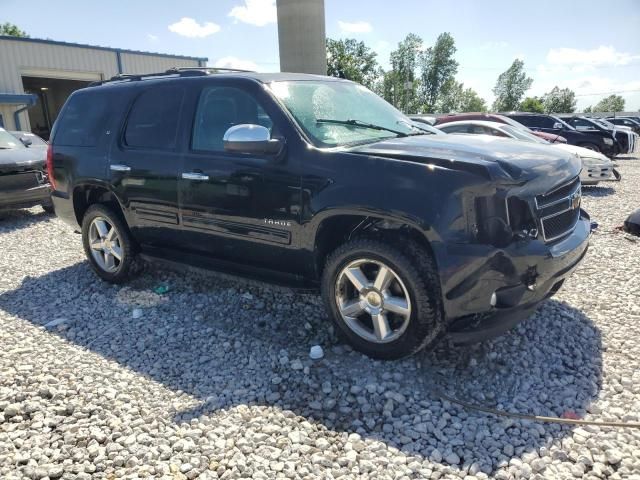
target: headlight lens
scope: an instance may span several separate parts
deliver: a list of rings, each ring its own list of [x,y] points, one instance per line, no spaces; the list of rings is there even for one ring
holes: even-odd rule
[[[610,138],[604,138],[604,143],[607,145],[613,145],[613,140]]]

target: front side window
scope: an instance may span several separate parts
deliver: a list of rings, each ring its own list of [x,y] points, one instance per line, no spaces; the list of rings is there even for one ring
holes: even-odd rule
[[[592,130],[596,129],[595,125],[591,122],[585,119],[577,118],[575,118],[571,120],[571,124],[579,130]]]
[[[138,96],[130,112],[124,136],[125,145],[132,147],[165,150],[170,150],[176,147],[179,117],[184,97],[184,89],[174,85],[164,85],[150,88]]]
[[[275,81],[270,84],[271,91],[283,104],[314,145],[321,147],[332,147],[372,142],[383,139],[417,133],[411,120],[388,103],[363,86],[349,82],[333,81],[301,80],[299,81]]]
[[[442,131],[446,132],[448,134],[463,134],[472,133],[469,131],[469,127],[470,126],[462,124],[464,125],[456,125],[446,126],[440,127]]]
[[[208,87],[203,90],[200,97],[195,117],[192,139],[192,149],[206,151],[224,151],[223,138],[225,133],[230,127],[241,124],[249,124],[265,126],[271,132],[273,128],[273,122],[253,96],[242,90],[232,87]]]
[[[4,129],[0,128],[0,149],[14,149],[25,148],[23,144],[19,140]]]

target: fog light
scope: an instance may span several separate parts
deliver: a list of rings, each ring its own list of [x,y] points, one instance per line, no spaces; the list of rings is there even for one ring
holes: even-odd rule
[[[495,292],[493,292],[490,299],[490,305],[493,307],[495,307],[497,303],[497,296]]]

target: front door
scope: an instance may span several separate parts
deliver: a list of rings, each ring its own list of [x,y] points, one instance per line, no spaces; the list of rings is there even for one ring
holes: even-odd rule
[[[293,240],[300,228],[300,176],[293,172],[285,150],[277,154],[256,154],[225,152],[223,144],[223,136],[229,127],[240,124],[262,125],[270,130],[273,136],[278,136],[278,128],[254,96],[249,92],[237,87],[209,85],[201,91],[195,111],[190,148],[184,157],[182,172],[179,181],[180,212],[183,229],[183,246],[187,249],[223,260],[292,273],[284,259],[293,247]]]
[[[185,95],[184,88],[176,84],[147,87],[135,98],[119,141],[111,151],[109,164],[111,181],[118,195],[124,203],[128,223],[134,236],[140,243],[163,247],[175,246],[179,238],[178,179],[181,163],[178,130],[180,124]]]

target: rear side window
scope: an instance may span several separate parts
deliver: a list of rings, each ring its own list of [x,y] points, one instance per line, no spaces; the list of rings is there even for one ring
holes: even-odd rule
[[[184,98],[184,89],[178,86],[168,85],[151,88],[140,94],[134,103],[128,118],[124,135],[124,143],[131,147],[170,150],[176,147],[177,132],[180,113]]]
[[[111,92],[101,91],[96,90],[91,92],[76,94],[70,98],[56,122],[54,143],[58,145],[88,147],[97,145],[101,137],[106,134],[107,123],[110,115],[110,104]]]

